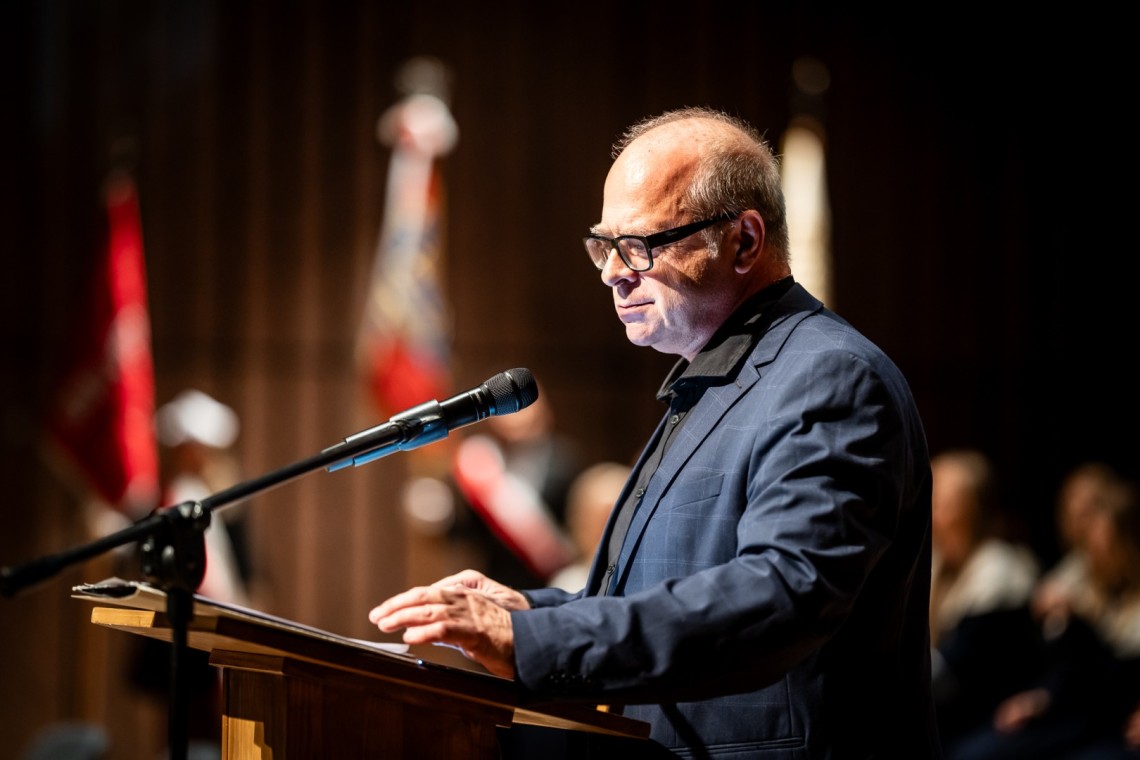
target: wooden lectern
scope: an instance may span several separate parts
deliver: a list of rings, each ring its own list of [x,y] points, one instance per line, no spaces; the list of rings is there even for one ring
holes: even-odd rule
[[[426,660],[397,647],[355,640],[247,609],[196,596],[188,636],[189,647],[210,652],[210,663],[222,669],[222,754],[229,759],[290,760],[305,758],[499,758],[498,729],[527,724],[643,739],[648,736],[648,724],[572,702],[531,702],[507,679]],[[116,605],[92,609],[92,623],[171,642],[163,591],[141,584],[115,580],[76,587],[74,597]]]

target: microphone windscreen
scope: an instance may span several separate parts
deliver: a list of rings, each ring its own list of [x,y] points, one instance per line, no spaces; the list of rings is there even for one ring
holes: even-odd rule
[[[524,368],[515,368],[498,374],[488,380],[484,385],[487,391],[491,394],[493,405],[492,415],[500,415],[513,413],[532,404],[538,398],[538,391],[537,384],[531,372]]]

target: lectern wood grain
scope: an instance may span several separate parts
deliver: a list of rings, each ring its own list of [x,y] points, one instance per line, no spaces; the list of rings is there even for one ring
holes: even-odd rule
[[[210,652],[210,662],[221,669],[223,690],[222,747],[226,760],[300,760],[348,757],[432,759],[451,757],[498,760],[498,731],[521,723],[641,739],[648,737],[648,724],[575,703],[527,701],[510,680],[425,660],[413,654],[398,653],[292,622],[197,597],[186,637],[191,647]],[[146,609],[126,607],[95,607],[92,612],[93,623],[171,642],[170,624],[151,598]]]

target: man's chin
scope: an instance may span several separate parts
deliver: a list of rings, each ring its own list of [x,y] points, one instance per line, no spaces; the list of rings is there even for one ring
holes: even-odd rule
[[[632,325],[627,325],[626,334],[630,343],[639,347],[649,347],[662,353],[673,353],[662,346],[659,337],[653,333],[649,333],[643,330],[631,329]]]
[[[651,346],[653,341],[651,335],[646,332],[641,324],[632,323],[626,325],[626,332],[627,340],[635,346],[644,347]]]

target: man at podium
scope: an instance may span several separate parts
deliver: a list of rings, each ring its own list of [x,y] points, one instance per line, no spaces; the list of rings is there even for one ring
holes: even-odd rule
[[[938,758],[939,749],[931,698],[928,625],[931,472],[923,427],[906,380],[888,356],[793,280],[778,162],[755,128],[719,111],[688,107],[639,122],[618,142],[605,184],[601,220],[584,239],[630,342],[680,356],[657,395],[668,408],[616,503],[583,591],[575,594],[556,588],[517,591],[471,570],[398,594],[372,609],[369,619],[386,633],[402,629],[407,644],[447,643],[530,694],[597,703],[650,724],[649,750],[683,757],[782,758]]]

